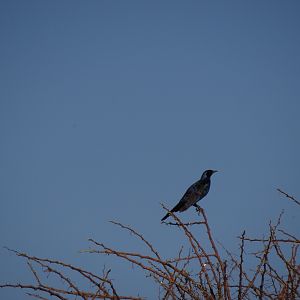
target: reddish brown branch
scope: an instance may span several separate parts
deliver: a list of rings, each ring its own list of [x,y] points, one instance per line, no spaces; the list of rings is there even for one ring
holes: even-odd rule
[[[245,237],[245,230],[240,237],[240,250],[238,255],[234,255],[223,247],[226,253],[221,255],[217,247],[204,209],[199,209],[200,220],[196,222],[183,223],[174,213],[169,212],[174,221],[165,224],[176,226],[181,230],[181,235],[186,238],[180,240],[188,245],[181,246],[179,251],[171,258],[163,258],[159,251],[141,234],[131,227],[112,221],[113,224],[129,232],[148,248],[146,253],[117,250],[91,239],[95,249],[81,251],[100,255],[107,254],[117,257],[139,268],[159,286],[160,299],[203,299],[207,300],[236,298],[240,300],[257,298],[262,299],[289,299],[294,300],[299,298],[300,273],[299,256],[297,252],[300,242],[297,237],[279,228],[282,212],[275,225],[269,224],[269,234],[267,238],[255,238]],[[119,295],[110,279],[110,270],[103,270],[103,277],[61,261],[32,256],[14,250],[8,249],[20,257],[25,258],[36,284],[1,284],[0,288],[19,288],[35,292],[27,294],[34,298],[46,300],[46,297],[60,299],[79,299],[90,300],[94,299],[133,300],[141,299],[140,297],[124,296]],[[45,284],[47,278],[43,275],[42,271],[53,275],[61,284],[62,288]],[[259,258],[254,270],[247,270],[245,263],[247,256]],[[90,291],[81,289],[74,279],[74,275],[82,278],[89,283]],[[259,251],[253,254],[248,253],[248,245],[259,245]],[[297,203],[295,198],[279,190],[284,195]],[[199,237],[199,231],[201,231],[201,241]]]

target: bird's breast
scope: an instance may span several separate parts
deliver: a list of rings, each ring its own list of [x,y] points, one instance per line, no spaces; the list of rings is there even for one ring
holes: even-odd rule
[[[199,197],[203,197],[208,193],[210,186],[210,184],[208,183],[207,183],[200,185],[196,190],[196,192]]]

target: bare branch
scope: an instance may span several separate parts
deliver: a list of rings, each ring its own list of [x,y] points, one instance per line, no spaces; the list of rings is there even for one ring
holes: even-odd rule
[[[268,236],[261,238],[246,237],[245,231],[241,234],[238,254],[234,254],[226,249],[220,242],[216,243],[205,212],[202,208],[198,207],[199,221],[183,223],[177,215],[169,211],[172,222],[164,223],[172,230],[175,226],[179,228],[183,245],[179,245],[178,251],[172,252],[172,256],[164,258],[160,251],[140,233],[129,226],[114,221],[110,222],[127,231],[141,243],[146,246],[145,252],[137,251],[126,251],[109,247],[93,239],[89,239],[94,249],[83,250],[79,252],[100,255],[110,255],[130,264],[146,273],[146,278],[151,279],[157,286],[159,290],[159,299],[172,300],[195,299],[199,300],[234,299],[243,300],[250,299],[277,299],[282,300],[289,299],[293,300],[300,299],[299,291],[300,281],[300,269],[298,249],[300,242],[299,238],[279,228],[283,214],[282,210],[274,226],[270,221]],[[62,261],[52,259],[33,256],[6,247],[6,249],[25,260],[33,276],[34,284],[12,283],[0,284],[0,288],[12,288],[25,290],[27,295],[40,300],[58,299],[62,300],[69,299],[95,300],[100,299],[123,300],[139,300],[143,298],[137,296],[119,295],[111,279],[111,269],[103,268],[101,276]],[[49,276],[45,276],[45,272],[58,281],[55,285],[48,283]],[[295,198],[278,189],[279,192],[298,204]],[[250,269],[246,263],[253,262],[253,258],[258,259],[255,266]],[[81,278],[80,286],[76,281]],[[220,252],[218,248],[226,250]]]
[[[285,196],[289,199],[293,201],[297,204],[300,205],[300,202],[297,200],[292,196],[291,196],[285,192],[278,188],[277,187],[277,191],[284,195]]]

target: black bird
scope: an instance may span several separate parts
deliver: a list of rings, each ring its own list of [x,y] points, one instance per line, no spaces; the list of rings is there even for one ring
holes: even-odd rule
[[[172,212],[182,212],[188,209],[189,207],[194,206],[198,208],[197,202],[207,195],[209,191],[210,187],[210,177],[217,171],[211,170],[208,170],[204,171],[200,179],[189,187],[181,199],[178,203],[171,211]],[[171,214],[169,212],[160,220],[163,221],[168,218]]]

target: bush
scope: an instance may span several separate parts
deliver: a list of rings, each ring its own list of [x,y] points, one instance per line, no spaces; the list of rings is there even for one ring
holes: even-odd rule
[[[267,238],[248,238],[244,230],[240,237],[239,255],[235,255],[226,250],[226,257],[222,257],[211,232],[207,217],[203,209],[198,209],[200,222],[184,223],[175,214],[171,213],[174,222],[164,223],[170,226],[175,226],[180,228],[189,245],[188,253],[184,253],[183,248],[179,249],[175,258],[165,259],[144,236],[132,228],[117,222],[111,222],[129,232],[140,240],[150,251],[149,255],[141,253],[127,252],[116,250],[94,240],[90,239],[93,248],[83,252],[109,255],[118,257],[140,268],[147,274],[147,278],[152,280],[160,287],[159,299],[240,299],[299,299],[300,266],[297,262],[297,252],[300,241],[294,236],[280,228],[282,213],[274,224],[270,223]],[[104,271],[101,276],[64,262],[46,258],[40,258],[13,250],[7,249],[20,257],[24,258],[36,281],[32,284],[1,284],[0,288],[18,288],[28,290],[27,294],[35,298],[45,299],[46,295],[61,299],[143,299],[136,296],[128,296],[120,295],[109,276],[110,270]],[[190,230],[197,226],[204,226],[209,247],[205,248]],[[90,285],[90,291],[79,287],[75,279],[79,276]],[[246,269],[245,261],[254,257],[257,264],[253,270]],[[50,274],[59,279],[57,285],[46,283]],[[247,254],[246,248],[254,244],[259,250],[254,253]],[[278,191],[299,206],[300,203],[294,198],[282,191]],[[191,265],[196,266],[196,271],[192,271]]]

